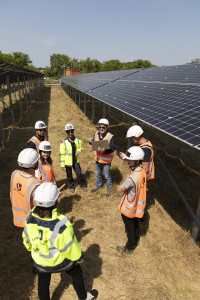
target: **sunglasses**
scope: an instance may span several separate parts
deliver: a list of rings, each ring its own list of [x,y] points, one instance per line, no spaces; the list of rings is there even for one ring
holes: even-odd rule
[[[73,130],[67,130],[67,132],[66,130],[67,134],[72,133],[75,131]]]
[[[104,126],[99,126],[100,129],[106,129],[106,127]]]
[[[45,129],[36,129],[41,132],[43,131],[44,132],[47,130]]]

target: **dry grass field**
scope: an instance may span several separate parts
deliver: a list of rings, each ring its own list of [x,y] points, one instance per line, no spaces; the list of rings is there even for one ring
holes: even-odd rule
[[[45,87],[37,101],[33,101],[32,106],[14,127],[6,125],[5,130],[8,143],[0,151],[1,177],[0,185],[1,191],[0,229],[1,239],[1,272],[0,276],[1,292],[0,300],[14,300],[37,299],[37,276],[32,273],[30,255],[22,244],[22,229],[13,226],[11,207],[9,197],[9,184],[11,172],[18,167],[16,162],[18,154],[25,146],[26,141],[34,134],[34,123],[38,120],[44,120],[48,126],[48,138],[53,148],[52,155],[57,183],[60,187],[66,180],[66,173],[59,167],[59,144],[66,135],[64,128],[65,124],[69,122],[75,126],[75,135],[82,139],[84,149],[80,157],[82,170],[88,183],[88,192],[84,192],[76,183],[76,192],[72,195],[67,188],[59,199],[59,211],[68,216],[73,224],[75,233],[86,257],[82,267],[87,290],[97,289],[99,293],[98,300],[137,300],[141,299],[160,300],[184,300],[200,299],[200,271],[199,264],[200,252],[198,244],[192,242],[191,235],[192,221],[160,165],[156,159],[156,179],[148,185],[146,222],[140,224],[142,236],[139,245],[132,255],[121,255],[115,252],[116,245],[124,245],[126,241],[123,222],[117,208],[121,196],[117,194],[116,189],[129,172],[128,166],[115,155],[112,166],[113,187],[111,197],[105,198],[106,184],[95,195],[89,192],[95,185],[96,178],[95,169],[91,147],[87,142],[88,137],[92,137],[96,130],[98,119],[102,117],[102,107],[95,105],[95,125],[91,120],[91,108],[88,100],[86,116],[82,111],[66,94],[61,87]],[[199,181],[200,159],[198,151],[193,151],[186,146],[181,160],[178,154],[178,149],[181,143],[158,133],[146,127],[145,132],[150,139],[194,211],[196,211],[200,190]],[[75,300],[76,296],[69,278],[66,274],[53,274],[51,282],[51,297],[55,300]],[[111,122],[110,131],[115,134],[117,151],[125,151],[127,147],[125,136],[129,124],[134,121],[128,118],[122,123],[120,114],[113,109],[107,117]]]

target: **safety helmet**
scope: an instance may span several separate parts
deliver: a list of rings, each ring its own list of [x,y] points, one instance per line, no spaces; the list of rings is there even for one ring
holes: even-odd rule
[[[138,137],[142,135],[143,133],[143,131],[141,127],[137,125],[134,125],[128,129],[126,137],[128,138],[133,137]]]
[[[144,152],[140,147],[136,146],[132,146],[132,147],[128,149],[125,155],[125,159],[130,160],[135,160],[133,161],[142,160],[144,159]]]
[[[42,121],[37,121],[35,124],[35,129],[45,129],[46,128],[46,124]]]
[[[99,120],[98,123],[99,124],[104,124],[108,126],[109,126],[109,121],[107,119],[103,118]]]
[[[34,166],[37,162],[39,160],[40,156],[36,150],[31,148],[26,148],[19,153],[18,158],[18,165],[24,168],[30,168]]]
[[[42,141],[39,146],[39,150],[44,151],[52,151],[51,144],[47,141]]]
[[[66,124],[65,127],[65,131],[72,130],[74,130],[74,126],[73,125],[69,123],[70,124]]]
[[[33,194],[33,199],[35,206],[46,207],[52,207],[56,202],[59,196],[60,192],[58,188],[57,189],[57,185],[50,182],[44,182],[36,188]]]

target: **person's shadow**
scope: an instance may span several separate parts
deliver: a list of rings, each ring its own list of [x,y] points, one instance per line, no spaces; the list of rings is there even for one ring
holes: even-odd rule
[[[80,265],[82,269],[83,273],[83,277],[85,277],[85,281],[84,279],[86,291],[91,291],[92,289],[93,283],[93,279],[99,277],[102,273],[102,260],[99,256],[100,252],[100,246],[97,244],[93,244],[88,247],[88,248],[84,254],[83,252],[84,258],[84,262]],[[61,280],[59,284],[55,290],[54,291],[52,296],[52,300],[58,300],[61,298],[63,291],[67,289],[72,282],[71,278],[64,272],[62,272],[61,275]],[[97,297],[98,293],[97,290],[93,290],[93,294]]]

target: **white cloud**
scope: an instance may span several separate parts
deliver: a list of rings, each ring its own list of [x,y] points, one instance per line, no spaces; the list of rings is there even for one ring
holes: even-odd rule
[[[51,47],[55,46],[56,42],[55,38],[51,37],[41,37],[43,36],[33,34],[33,35],[29,37],[30,40],[34,42],[39,44],[43,44],[47,46]]]
[[[45,40],[43,41],[45,45],[52,47],[55,46],[56,42],[55,38],[51,37],[47,37],[43,39]]]

